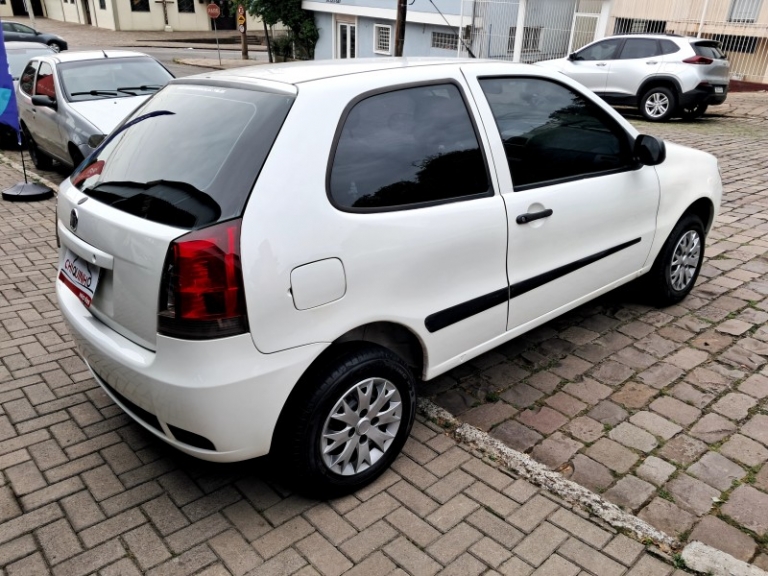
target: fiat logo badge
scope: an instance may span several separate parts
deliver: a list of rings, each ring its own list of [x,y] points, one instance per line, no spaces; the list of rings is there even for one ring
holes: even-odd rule
[[[78,226],[79,219],[77,210],[76,209],[72,209],[70,215],[70,219],[69,221],[70,227],[72,231],[76,231]]]

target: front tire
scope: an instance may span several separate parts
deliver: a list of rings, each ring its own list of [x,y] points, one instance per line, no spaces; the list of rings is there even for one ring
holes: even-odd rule
[[[677,303],[684,299],[691,291],[697,279],[703,262],[705,237],[704,226],[700,218],[694,214],[687,214],[678,222],[665,243],[646,279],[646,286],[655,304],[659,306],[669,306]]]
[[[54,41],[49,41],[48,45],[53,51],[57,53],[61,52],[63,48],[62,47],[58,42]]]
[[[299,491],[310,496],[325,498],[335,497],[356,491],[374,480],[389,467],[401,450],[409,435],[415,415],[415,382],[412,373],[400,358],[385,348],[368,344],[346,346],[304,377],[283,412],[277,429],[274,453],[288,481]]]
[[[668,121],[672,116],[676,108],[676,98],[674,93],[668,88],[661,86],[649,89],[642,97],[639,104],[639,110],[645,119],[652,122],[661,122]]]

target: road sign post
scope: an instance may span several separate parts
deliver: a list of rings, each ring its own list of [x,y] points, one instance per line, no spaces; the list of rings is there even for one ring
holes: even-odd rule
[[[213,22],[213,26],[216,40],[217,50],[219,61],[220,66],[222,66],[220,49],[217,31],[216,20],[221,14],[220,6],[212,2],[207,5],[206,12]]]
[[[241,52],[243,60],[248,60],[249,58],[246,32],[247,28],[245,12],[245,8],[243,4],[239,4],[237,8],[237,19],[238,29],[241,35]]]

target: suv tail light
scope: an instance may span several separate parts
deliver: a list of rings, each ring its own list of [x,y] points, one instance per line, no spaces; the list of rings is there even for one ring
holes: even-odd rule
[[[684,63],[704,65],[708,65],[713,63],[713,60],[704,56],[696,55],[697,56],[690,57],[683,60]]]
[[[240,260],[240,240],[241,220],[237,219],[191,232],[175,240],[168,249],[161,285],[158,320],[158,333],[185,339],[214,339],[248,332],[243,279]]]

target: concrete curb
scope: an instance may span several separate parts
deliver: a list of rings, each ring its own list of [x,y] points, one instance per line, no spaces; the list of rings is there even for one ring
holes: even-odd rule
[[[528,456],[513,449],[486,433],[470,425],[461,422],[448,412],[426,399],[419,399],[417,405],[418,411],[427,418],[443,427],[459,441],[492,458],[520,476],[549,491],[568,503],[580,506],[613,527],[632,534],[641,543],[653,542],[661,552],[668,555],[678,552],[682,546],[679,541],[606,500],[599,495],[551,470]],[[768,576],[768,572],[737,559],[727,553],[693,541],[683,548],[681,555],[688,569],[715,576]]]

